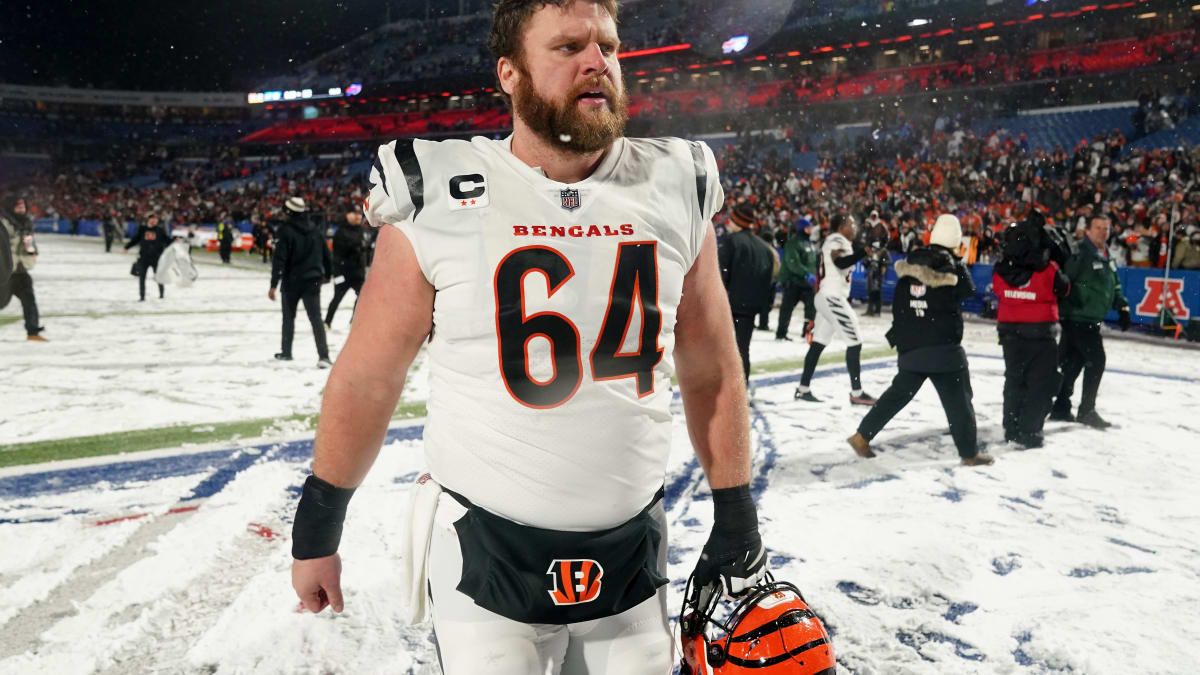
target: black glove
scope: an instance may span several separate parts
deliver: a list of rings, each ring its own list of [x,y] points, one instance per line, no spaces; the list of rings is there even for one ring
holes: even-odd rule
[[[1118,325],[1121,331],[1128,331],[1131,326],[1132,322],[1130,309],[1127,305],[1119,310]]]
[[[761,581],[767,573],[767,558],[758,530],[756,509],[748,484],[736,487],[713,490],[714,526],[692,576],[692,589],[699,606],[704,606],[706,599],[714,593],[719,593],[721,587],[732,596],[741,595]]]

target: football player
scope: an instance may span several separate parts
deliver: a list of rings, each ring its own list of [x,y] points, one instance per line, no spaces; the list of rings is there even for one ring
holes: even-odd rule
[[[496,77],[513,110],[513,134],[502,140],[395,141],[379,147],[365,210],[370,224],[381,228],[377,255],[348,339],[326,385],[313,465],[298,506],[293,535],[293,585],[306,608],[343,610],[337,547],[348,500],[373,463],[416,352],[427,342],[431,384],[424,441],[430,479],[415,490],[440,486],[430,523],[421,524],[431,535],[414,547],[416,574],[426,571],[429,603],[444,673],[562,673],[664,674],[672,667],[664,583],[666,539],[662,493],[671,432],[671,375],[678,380],[692,443],[713,492],[715,524],[693,575],[697,588],[745,592],[764,576],[767,567],[750,486],[750,452],[745,386],[718,264],[712,216],[724,203],[716,163],[708,146],[672,138],[625,139],[626,97],[619,63],[615,0],[500,0],[488,44],[497,58]]]

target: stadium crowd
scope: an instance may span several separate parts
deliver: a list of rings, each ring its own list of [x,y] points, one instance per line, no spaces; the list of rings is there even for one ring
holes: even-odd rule
[[[998,232],[1011,222],[1022,220],[1029,208],[1036,208],[1068,235],[1078,238],[1089,216],[1104,215],[1113,223],[1108,249],[1120,266],[1161,267],[1167,263],[1167,241],[1171,220],[1176,222],[1172,267],[1200,268],[1195,250],[1200,249],[1200,148],[1166,148],[1123,152],[1126,140],[1117,129],[1070,148],[1030,148],[1028,140],[999,128],[978,135],[959,120],[940,115],[926,131],[906,123],[898,130],[858,137],[857,145],[825,158],[813,172],[792,170],[785,155],[789,142],[786,131],[775,134],[742,134],[717,152],[730,204],[747,200],[759,210],[763,235],[783,239],[775,233],[790,231],[798,217],[812,221],[811,237],[824,237],[833,213],[848,212],[864,226],[859,233],[865,242],[903,254],[927,238],[938,213],[952,213],[962,221],[970,262],[995,262],[1000,256]]]
[[[745,200],[758,210],[763,236],[782,238],[802,216],[814,224],[810,235],[820,239],[834,213],[849,212],[863,225],[859,233],[865,242],[903,254],[926,238],[938,213],[956,214],[969,238],[968,261],[993,262],[1000,256],[998,231],[1036,207],[1069,235],[1076,236],[1089,217],[1102,214],[1113,222],[1109,250],[1118,264],[1139,267],[1166,265],[1171,220],[1175,220],[1175,240],[1169,243],[1173,267],[1200,268],[1200,148],[1125,149],[1127,139],[1117,130],[1085,140],[1073,148],[1033,149],[1026,138],[998,127],[981,134],[969,110],[943,112],[937,114],[877,120],[875,132],[838,142],[827,136],[820,144],[792,129],[762,133],[741,133],[734,139],[715,143],[730,206]],[[72,220],[103,220],[114,215],[120,220],[142,222],[153,212],[174,228],[221,222],[264,223],[276,218],[288,196],[302,196],[314,211],[336,219],[365,197],[365,168],[371,143],[337,155],[306,156],[304,146],[290,146],[272,158],[246,158],[224,149],[205,161],[164,159],[157,153],[143,150],[103,164],[61,166],[42,172],[14,190],[26,197],[32,216]],[[810,172],[793,168],[792,151],[821,150],[820,164]],[[150,174],[158,179],[141,188],[130,178]]]

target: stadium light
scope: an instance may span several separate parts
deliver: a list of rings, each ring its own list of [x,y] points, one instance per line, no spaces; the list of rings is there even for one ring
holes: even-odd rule
[[[991,42],[1000,40],[1000,36],[993,35],[985,37],[985,42]]]
[[[907,26],[912,27],[917,27],[929,24],[931,20],[927,19],[919,19],[910,20],[907,24]]]
[[[1137,16],[1138,19],[1151,19],[1157,17],[1157,12],[1147,12],[1149,13],[1144,13]]]

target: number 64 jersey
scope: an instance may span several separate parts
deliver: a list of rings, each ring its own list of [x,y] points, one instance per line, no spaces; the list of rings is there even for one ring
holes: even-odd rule
[[[696,259],[711,218],[724,201],[714,157],[706,145],[677,139],[618,139],[591,176],[573,185],[554,182],[510,153],[510,142],[476,137],[469,141],[396,141],[380,147],[369,177],[372,185],[364,210],[371,225],[396,225],[410,240],[423,274],[436,290],[429,355],[430,392],[425,438],[426,463],[434,479],[486,509],[523,524],[559,530],[598,530],[626,521],[648,504],[663,481],[671,435],[669,379],[673,372],[674,330],[684,277]]]

